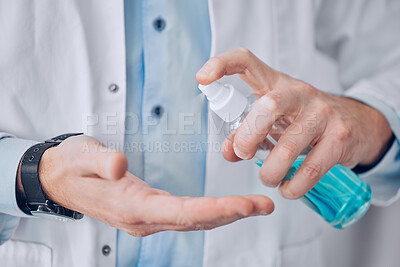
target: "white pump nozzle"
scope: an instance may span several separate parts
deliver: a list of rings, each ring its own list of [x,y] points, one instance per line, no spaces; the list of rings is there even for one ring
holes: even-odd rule
[[[217,81],[207,86],[199,85],[199,89],[205,94],[207,98],[210,103],[210,109],[214,111],[218,116],[226,122],[231,122],[235,120],[245,111],[247,104],[247,98],[234,88],[232,85],[228,84],[223,85],[223,84]]]

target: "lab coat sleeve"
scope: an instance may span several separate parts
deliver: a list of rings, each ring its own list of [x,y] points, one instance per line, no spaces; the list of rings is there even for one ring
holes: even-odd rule
[[[0,245],[1,245],[8,240],[9,240],[17,227],[19,223],[20,219],[19,217],[11,216],[6,214],[0,213]]]
[[[372,204],[379,206],[387,206],[391,204],[399,198],[400,198],[400,142],[398,137],[400,137],[400,118],[392,108],[382,101],[367,94],[360,94],[353,96],[350,93],[349,96],[353,97],[373,107],[381,112],[385,116],[392,128],[393,133],[396,137],[393,143],[381,161],[372,169],[367,172],[360,174],[360,175],[371,187],[373,194]]]
[[[0,133],[0,208],[0,245],[9,239],[18,225],[20,217],[29,217],[29,215],[25,214],[17,205],[15,190],[16,182],[16,175],[20,160],[25,151],[35,143],[34,141],[19,139],[15,138],[8,134]]]
[[[386,206],[397,200],[400,196],[400,105],[400,15],[400,1],[354,1],[340,0],[332,1],[321,1],[316,18],[316,33],[317,47],[320,51],[333,59],[337,63],[339,76],[341,84],[345,89],[344,95],[358,100],[367,104],[380,111],[386,118],[390,124],[395,137],[395,141],[380,163],[371,170],[361,175],[371,186],[372,192],[372,203],[381,206]]]

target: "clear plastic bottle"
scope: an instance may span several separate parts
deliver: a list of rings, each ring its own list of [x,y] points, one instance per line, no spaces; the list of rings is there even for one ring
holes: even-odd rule
[[[340,165],[336,165],[326,174],[321,179],[301,200],[309,207],[319,214],[329,223],[335,228],[342,229],[347,227],[355,223],[362,218],[370,206],[371,190],[368,184],[359,177],[351,170]],[[255,101],[254,96],[248,99],[244,96],[231,85],[227,84],[222,84],[217,81],[207,86],[200,85],[199,88],[207,97],[210,104],[210,109],[230,125],[230,130],[237,129],[247,115]],[[264,160],[269,154],[268,150],[276,145],[276,141],[268,134],[265,142],[261,144],[254,158],[257,165],[261,167]],[[298,157],[286,175],[284,180],[290,180],[303,162],[309,149],[308,149]],[[285,123],[276,123],[273,128],[278,129]]]

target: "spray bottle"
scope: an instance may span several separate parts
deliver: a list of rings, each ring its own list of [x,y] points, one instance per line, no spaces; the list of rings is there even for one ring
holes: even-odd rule
[[[370,206],[371,192],[369,185],[360,178],[351,170],[340,165],[336,165],[326,174],[321,179],[301,200],[334,227],[340,229],[345,228],[355,223],[362,218]],[[203,92],[209,101],[210,109],[216,113],[223,120],[230,125],[230,130],[237,129],[249,112],[257,99],[253,96],[247,98],[230,84],[223,84],[218,81],[207,86],[199,85],[199,89]],[[278,142],[268,134],[265,141],[261,144],[254,158],[256,164],[261,167],[268,153],[268,149],[274,147]],[[312,148],[308,148],[297,158],[283,180],[290,180],[303,162],[307,152]],[[276,123],[273,127],[282,127],[283,124]]]

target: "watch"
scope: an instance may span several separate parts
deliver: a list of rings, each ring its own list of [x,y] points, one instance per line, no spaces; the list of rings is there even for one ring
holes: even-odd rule
[[[47,198],[42,188],[39,178],[39,165],[42,156],[47,149],[57,146],[66,139],[72,136],[82,135],[82,133],[72,133],[70,134],[64,134],[45,141],[46,142],[37,144],[29,148],[24,154],[21,162],[20,173],[22,185],[26,196],[23,202],[23,211],[36,217],[52,219],[62,222],[75,221],[83,218],[84,215],[78,212],[66,208],[58,204]]]

